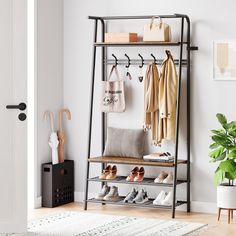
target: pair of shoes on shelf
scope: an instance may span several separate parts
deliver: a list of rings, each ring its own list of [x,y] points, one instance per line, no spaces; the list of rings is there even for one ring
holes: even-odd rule
[[[125,203],[131,203],[142,204],[148,201],[149,200],[147,194],[147,192],[142,189],[138,191],[134,188],[132,188],[132,190],[127,195],[123,201]]]
[[[117,167],[115,165],[111,167],[111,165],[108,165],[103,171],[99,177],[99,179],[103,179],[104,181],[104,179],[111,180],[115,179],[117,176]]]
[[[168,193],[162,190],[158,195],[154,201],[153,200],[153,205],[163,205],[170,206],[172,205],[173,195],[172,191],[171,191]]]
[[[110,186],[104,185],[100,193],[98,193],[95,197],[95,199],[99,200],[112,201],[118,201],[120,197],[119,198],[118,187],[114,186],[108,187]]]
[[[173,156],[168,152],[163,152],[165,153],[161,153],[160,156],[160,157],[164,156],[169,157]]]
[[[161,153],[152,153],[148,155],[144,155],[143,158],[144,160],[149,161],[164,162],[173,162],[174,160],[174,156],[172,155],[168,152],[163,152]]]
[[[142,182],[144,177],[145,171],[143,167],[140,168],[136,167],[131,171],[129,176],[127,176],[126,181],[133,182]]]
[[[171,172],[168,173],[164,171],[161,171],[161,172],[158,177],[154,180],[155,183],[159,183],[172,184],[173,182],[173,173]]]

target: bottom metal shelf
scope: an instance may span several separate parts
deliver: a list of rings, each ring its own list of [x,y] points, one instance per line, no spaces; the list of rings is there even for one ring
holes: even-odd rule
[[[121,198],[117,201],[112,201],[98,200],[94,198],[88,199],[87,202],[97,203],[101,203],[113,205],[119,205],[135,207],[148,208],[157,208],[168,209],[172,209],[172,206],[162,205],[153,205],[153,200],[155,199],[150,199],[145,203],[141,204],[131,203],[124,203],[123,200],[126,197],[119,197]],[[187,203],[187,201],[177,201],[176,206],[177,207],[179,206]]]

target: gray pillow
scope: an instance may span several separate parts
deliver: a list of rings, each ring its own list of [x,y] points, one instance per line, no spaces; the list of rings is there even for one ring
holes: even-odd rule
[[[108,127],[107,134],[107,139],[104,154],[104,156],[111,156],[130,157],[143,158],[144,138],[144,131],[141,129],[123,129]]]

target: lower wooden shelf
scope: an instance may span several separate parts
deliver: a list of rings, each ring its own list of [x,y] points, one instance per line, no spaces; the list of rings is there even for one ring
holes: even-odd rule
[[[129,206],[134,207],[151,208],[159,208],[166,209],[170,209],[172,208],[171,204],[170,206],[164,205],[153,205],[153,200],[155,199],[150,199],[145,203],[141,204],[133,203],[124,203],[123,201],[125,197],[119,197],[121,198],[117,201],[112,201],[98,200],[94,198],[88,199],[87,202],[96,203],[115,205]],[[178,207],[179,206],[187,203],[187,201],[177,201],[176,205],[174,206]]]
[[[112,180],[103,180],[98,177],[89,178],[88,181],[97,182],[105,182],[112,183],[123,184],[140,185],[156,186],[169,187],[173,187],[173,184],[157,183],[154,182],[154,178],[144,178],[142,182],[136,182],[126,181],[126,176],[117,176],[117,178]],[[182,184],[187,182],[187,180],[177,180],[177,184]]]
[[[98,157],[88,158],[89,163],[90,162],[99,163],[104,163],[123,164],[133,165],[146,166],[157,166],[170,167],[174,167],[176,163],[172,162],[162,162],[146,161],[143,159],[136,158],[130,157],[124,157],[104,156],[100,156],[102,157]],[[178,160],[177,164],[187,164],[188,161],[186,160]]]

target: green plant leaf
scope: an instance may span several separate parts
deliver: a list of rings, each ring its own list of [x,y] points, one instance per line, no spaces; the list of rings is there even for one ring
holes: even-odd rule
[[[222,143],[225,144],[225,138],[221,135],[214,135],[213,134],[212,139],[215,143],[222,144]]]
[[[233,146],[232,140],[231,140],[227,134],[217,134],[219,135],[214,135],[212,136],[212,140],[216,143],[226,148],[228,148],[232,146]]]
[[[236,162],[235,164],[234,160],[224,160],[226,161],[222,161],[219,165],[219,168],[224,171],[226,172],[233,173],[236,171]]]
[[[215,143],[213,143],[208,147],[211,149],[215,149],[219,147],[219,144]]]
[[[221,161],[225,159],[227,151],[226,153],[226,151],[224,152],[219,156],[214,159],[213,159],[212,163],[213,162]]]
[[[235,138],[236,136],[236,128],[233,128],[229,130],[228,133],[230,135]]]
[[[230,121],[232,122],[228,123],[228,126],[231,130],[231,128],[235,128],[236,126],[236,122],[234,121]]]
[[[222,147],[220,147],[214,150],[209,153],[209,157],[214,158],[214,159],[220,156],[224,150],[226,148]]]
[[[217,186],[222,183],[225,177],[225,173],[222,169],[218,168],[217,169],[214,176],[214,185]]]
[[[227,156],[231,158],[236,158],[236,150],[234,149],[235,150],[231,150]]]
[[[220,170],[219,165],[215,171],[216,174],[218,170],[219,171]]]
[[[229,172],[226,172],[225,174],[225,178],[233,180],[234,179],[236,179],[236,171],[232,172],[233,173]]]
[[[227,124],[227,120],[225,116],[223,114],[219,113],[217,113],[216,116],[218,120],[222,126],[226,124]]]
[[[222,129],[218,129],[220,130],[211,130],[212,133],[218,135],[218,134],[222,134],[226,132]]]

